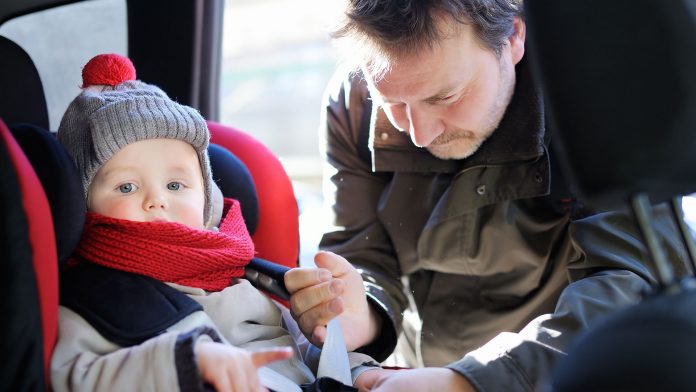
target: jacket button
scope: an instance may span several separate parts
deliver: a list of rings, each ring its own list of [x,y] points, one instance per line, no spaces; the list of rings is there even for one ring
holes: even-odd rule
[[[543,181],[543,175],[542,177],[541,173],[537,172],[534,176],[534,181],[538,183],[542,183]]]
[[[476,193],[479,195],[484,195],[486,192],[486,186],[484,185],[479,185],[476,189]]]
[[[380,136],[381,140],[387,140],[389,136],[387,132],[382,132]]]

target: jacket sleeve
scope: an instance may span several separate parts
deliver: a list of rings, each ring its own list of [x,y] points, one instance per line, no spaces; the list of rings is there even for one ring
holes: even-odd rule
[[[643,295],[650,292],[655,278],[649,267],[647,253],[631,216],[621,213],[602,213],[571,223],[564,254],[565,259],[557,260],[566,264],[569,283],[560,296],[553,314],[542,315],[533,320],[519,333],[503,332],[480,348],[469,353],[460,360],[447,366],[463,375],[472,382],[479,392],[501,391],[534,391],[542,385],[556,361],[565,356],[566,349],[576,333],[593,325],[596,321],[613,313],[618,309],[638,302]],[[677,242],[676,227],[667,216],[667,207],[660,206],[657,210],[656,228],[665,241],[664,246],[678,273],[684,273],[686,256],[684,248]]]
[[[361,129],[371,112],[366,112],[367,90],[361,76],[340,69],[330,83],[324,97],[324,107],[320,122],[320,136],[322,151],[326,165],[324,171],[324,198],[334,226],[322,238],[319,248],[339,254],[351,262],[362,274],[369,300],[382,318],[382,335],[369,346],[359,350],[380,361],[385,359],[394,349],[404,310],[408,305],[407,298],[403,295],[401,282],[398,278],[401,274],[390,239],[377,218],[378,203],[383,190],[390,178],[372,172],[367,140],[367,131]]]
[[[198,373],[193,352],[194,343],[200,339],[212,340],[217,337],[214,331],[201,327],[184,334],[169,332],[159,335],[133,347],[121,347],[105,339],[80,316],[68,308],[59,307],[59,337],[51,361],[51,379],[53,391],[88,391],[165,390],[169,391],[186,390],[203,390],[203,383]]]

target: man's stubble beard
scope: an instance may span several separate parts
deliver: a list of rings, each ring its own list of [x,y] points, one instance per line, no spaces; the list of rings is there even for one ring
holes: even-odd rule
[[[480,147],[494,132],[498,127],[511,101],[515,86],[515,79],[514,66],[510,65],[506,65],[501,68],[501,79],[502,83],[494,103],[485,119],[480,131],[476,132],[469,130],[458,129],[454,130],[447,130],[437,137],[426,148],[431,154],[441,159],[464,159],[474,154]],[[447,146],[447,144],[454,141],[454,145]]]

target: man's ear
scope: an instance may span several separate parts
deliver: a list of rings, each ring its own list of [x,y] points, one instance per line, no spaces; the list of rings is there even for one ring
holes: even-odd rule
[[[511,50],[511,58],[515,66],[521,59],[524,55],[525,49],[526,25],[524,21],[519,17],[515,17],[513,23],[514,29],[514,33],[509,37],[509,41]]]

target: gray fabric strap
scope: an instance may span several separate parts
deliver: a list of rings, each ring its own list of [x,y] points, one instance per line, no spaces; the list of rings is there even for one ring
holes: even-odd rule
[[[337,319],[333,319],[327,325],[327,336],[321,352],[318,367],[317,378],[328,377],[338,381],[348,386],[352,385],[352,380],[347,352],[343,337],[342,329]],[[271,369],[266,367],[258,368],[261,384],[272,390],[280,392],[298,392],[302,389],[287,378]]]
[[[337,318],[333,318],[327,325],[327,333],[320,357],[318,368],[318,377],[330,377],[346,385],[352,385],[352,380],[347,350],[344,342],[342,329]]]
[[[340,382],[348,386],[352,386],[352,375],[346,346],[343,337],[343,333],[338,319],[334,318],[327,325],[327,335],[319,359],[317,378],[328,377]],[[254,286],[274,293],[285,300],[289,300],[290,295],[285,287],[283,276],[289,269],[255,257],[248,266],[245,277],[251,281]],[[259,368],[259,374],[261,382],[267,388],[278,391],[297,390],[286,385],[282,376],[276,377],[266,368]]]
[[[279,373],[267,367],[262,367],[258,369],[259,379],[262,385],[270,390],[278,392],[302,392],[301,388],[291,380]]]

